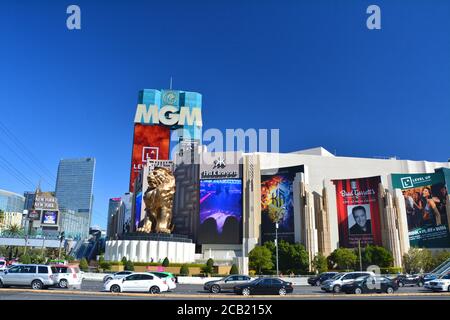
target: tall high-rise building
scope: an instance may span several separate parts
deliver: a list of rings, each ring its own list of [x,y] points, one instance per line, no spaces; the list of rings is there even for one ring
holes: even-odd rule
[[[24,210],[31,210],[33,206],[35,199],[36,193],[33,191],[25,191],[24,193],[25,201],[24,206]]]
[[[113,237],[117,232],[117,219],[118,213],[121,203],[121,198],[110,198],[109,201],[108,215],[107,222],[107,237]]]
[[[62,159],[59,164],[55,191],[60,209],[64,211],[71,210],[76,213],[85,214],[88,218],[88,225],[83,227],[88,229],[91,223],[92,218],[93,196],[93,189],[95,166],[95,158],[78,158],[76,159]]]

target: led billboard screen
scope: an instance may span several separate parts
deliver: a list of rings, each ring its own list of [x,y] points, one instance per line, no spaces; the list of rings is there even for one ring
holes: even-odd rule
[[[360,243],[362,247],[369,244],[378,245],[382,245],[381,234],[380,216],[378,198],[378,186],[381,181],[380,175],[374,177],[370,177],[353,179],[333,180],[333,182],[336,187],[336,194],[339,236],[339,243],[341,247],[357,247]]]
[[[50,211],[44,210],[42,214],[42,224],[51,225],[56,225],[57,223],[58,212],[56,211]]]
[[[142,202],[142,193],[141,191],[137,193],[135,199],[135,220],[134,222],[135,226],[135,230],[138,228],[141,220]]]
[[[427,248],[446,248],[450,247],[450,237],[446,204],[448,197],[448,191],[445,182],[443,171],[435,173],[427,174],[393,174],[392,179],[393,187],[401,189],[404,196],[407,219],[410,245],[414,247]]]
[[[134,189],[133,183],[143,165],[147,163],[147,159],[156,160],[169,160],[170,128],[157,125],[152,125],[134,124],[134,133],[130,181],[129,191],[133,193]]]
[[[276,232],[276,220],[279,219],[278,227],[278,239],[293,243],[295,242],[294,229],[294,213],[293,190],[293,184],[296,174],[304,170],[303,166],[297,166],[293,167],[279,168],[276,173],[270,174],[263,174],[261,177],[261,235],[262,243],[269,241],[274,241]]]
[[[198,243],[203,244],[238,244],[242,242],[242,180],[238,179],[217,179],[213,180],[200,180],[200,223],[198,235]]]

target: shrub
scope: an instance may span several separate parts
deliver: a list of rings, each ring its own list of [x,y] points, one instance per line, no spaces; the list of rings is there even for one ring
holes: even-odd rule
[[[128,260],[127,260],[124,266],[124,270],[129,271],[134,271],[134,265],[132,261]]]
[[[125,266],[127,262],[127,258],[124,256],[121,260],[122,265],[124,265]]]
[[[214,270],[213,271],[214,260],[211,258],[209,258],[206,263],[206,265],[202,267],[202,273],[204,273],[206,275],[210,275],[212,274]]]
[[[326,258],[322,253],[318,253],[314,258],[312,264],[313,264],[313,268],[315,272],[321,274],[319,273],[327,272],[328,270],[328,263]]]
[[[20,263],[25,264],[31,264],[31,257],[27,254],[23,254],[20,258],[20,260],[19,258]]]
[[[101,263],[99,263],[100,268],[104,270],[110,270],[111,268],[111,263],[108,262],[103,260]]]
[[[87,258],[82,258],[79,264],[80,271],[81,270],[85,272],[88,271],[89,267],[88,263],[86,259]]]
[[[366,268],[371,265],[375,265],[381,268],[386,268],[391,267],[394,259],[393,258],[392,253],[383,247],[379,246],[369,245],[364,249],[363,249],[361,254],[362,258],[363,267]]]
[[[187,264],[183,264],[180,269],[180,275],[185,276],[189,276],[189,266],[188,268]]]
[[[167,257],[163,260],[162,265],[162,266],[167,267],[168,267],[170,263],[168,258]]]
[[[335,250],[334,250],[327,259],[329,264],[332,270],[335,267],[342,270],[345,269],[350,269],[354,267],[357,261],[357,257],[353,250],[346,248],[339,248]]]
[[[258,274],[262,274],[262,270],[268,270],[272,269],[274,265],[272,261],[272,254],[270,249],[265,246],[255,246],[249,253],[249,264],[250,268],[252,268],[257,271]]]
[[[399,267],[389,267],[385,268],[380,268],[381,275],[382,274],[397,274],[402,272],[403,268]]]
[[[239,272],[237,267],[234,263],[231,267],[231,268],[229,272],[230,275],[236,274],[240,273]]]

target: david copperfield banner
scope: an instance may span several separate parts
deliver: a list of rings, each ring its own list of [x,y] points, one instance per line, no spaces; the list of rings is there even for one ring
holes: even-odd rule
[[[338,180],[332,180],[336,188],[337,212],[338,216],[339,236],[339,242],[342,247],[357,247],[360,241],[362,247],[368,244],[378,245],[382,245],[381,236],[381,232],[380,217],[378,199],[378,186],[381,181],[380,176],[362,178]]]
[[[401,189],[405,200],[405,204],[407,219],[410,245],[414,247],[427,248],[446,248],[450,247],[450,239],[447,215],[446,204],[448,192],[446,185],[443,171],[439,171],[435,173],[425,174],[392,174],[392,179],[393,187],[397,189]]]

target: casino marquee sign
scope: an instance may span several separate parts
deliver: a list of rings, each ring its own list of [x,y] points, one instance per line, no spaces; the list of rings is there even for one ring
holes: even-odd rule
[[[240,179],[242,176],[242,153],[236,153],[232,152],[226,153],[217,153],[217,151],[214,155],[211,153],[205,154],[202,156],[200,168],[200,179]]]

